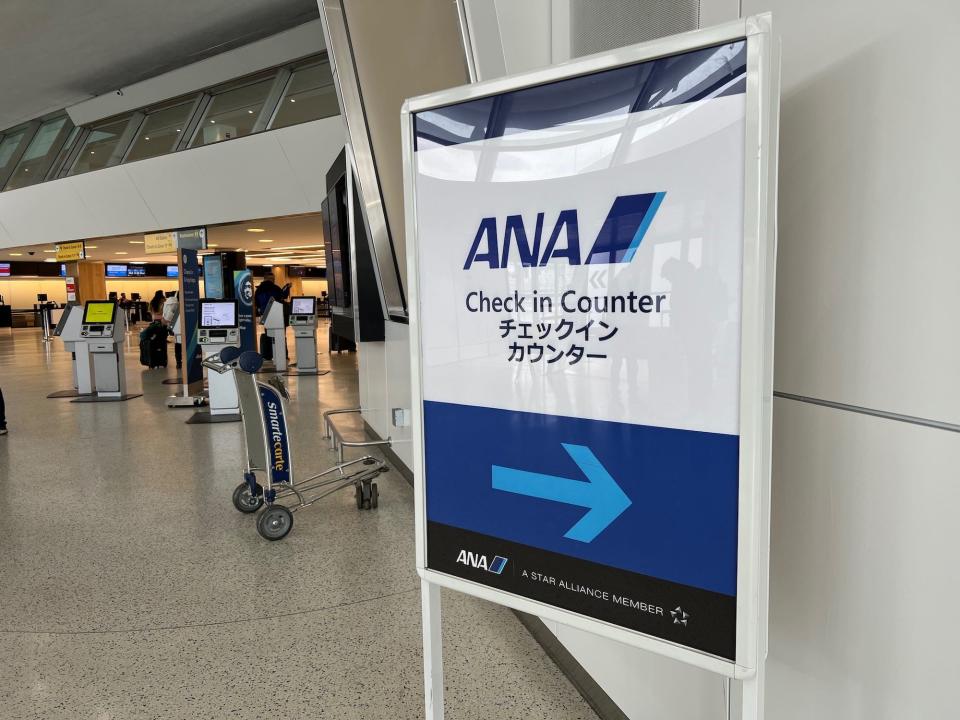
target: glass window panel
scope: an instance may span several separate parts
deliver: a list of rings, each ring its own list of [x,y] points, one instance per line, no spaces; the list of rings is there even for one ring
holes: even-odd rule
[[[63,116],[48,121],[42,124],[28,146],[4,189],[9,190],[28,186],[42,181],[46,173],[62,145],[63,138],[71,125],[67,117]]]
[[[129,116],[92,128],[90,133],[69,174],[74,175],[107,167],[118,142],[129,121]]]
[[[185,127],[195,100],[190,100],[150,113],[141,127],[125,162],[149,158],[172,152]]]
[[[264,102],[275,79],[271,77],[261,81],[223,92],[213,97],[189,147],[195,147],[244,136],[251,133]]]
[[[4,136],[0,142],[0,176],[4,176],[9,169],[15,152],[25,133],[25,130],[20,130]]]
[[[339,115],[339,109],[329,63],[323,62],[318,64],[295,71],[288,85],[287,90],[270,128],[279,128],[312,120]]]

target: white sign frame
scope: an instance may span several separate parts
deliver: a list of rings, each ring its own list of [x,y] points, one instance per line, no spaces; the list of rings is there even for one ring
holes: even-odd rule
[[[526,73],[455,88],[406,100],[401,113],[404,170],[406,233],[409,290],[416,529],[416,562],[422,585],[426,707],[428,720],[443,718],[443,687],[440,630],[440,586],[461,592],[678,660],[743,682],[741,717],[758,720],[763,716],[764,663],[767,651],[769,563],[769,523],[773,370],[773,334],[777,123],[779,103],[778,53],[769,13],[721,25],[602,53]],[[512,91],[743,39],[747,40],[744,203],[741,336],[736,658],[733,662],[524,597],[428,569],[424,453],[422,371],[420,338],[419,277],[413,115],[425,110]]]

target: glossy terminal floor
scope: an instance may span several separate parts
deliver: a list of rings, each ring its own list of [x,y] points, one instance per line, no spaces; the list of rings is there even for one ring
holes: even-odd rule
[[[380,510],[359,512],[348,490],[296,515],[294,531],[284,542],[270,543],[257,536],[253,518],[234,511],[229,498],[242,473],[240,424],[186,425],[191,410],[167,410],[163,401],[173,387],[160,384],[174,369],[165,372],[141,369],[132,338],[126,356],[129,390],[145,396],[125,403],[75,404],[45,396],[70,385],[70,360],[58,340],[45,346],[36,330],[0,330],[0,384],[6,397],[10,434],[0,442],[0,719],[85,720],[247,718],[417,719],[423,716],[419,586],[415,571],[412,489],[397,472],[380,477]],[[444,637],[448,718],[559,720],[596,717],[510,611],[452,593],[444,593]],[[320,363],[334,370],[323,378],[290,378],[295,463],[302,472],[334,463],[319,430],[322,410],[358,404],[355,355],[327,356],[321,347]]]

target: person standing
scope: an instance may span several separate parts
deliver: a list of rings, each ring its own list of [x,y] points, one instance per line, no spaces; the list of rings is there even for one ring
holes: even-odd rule
[[[0,436],[7,435],[8,431],[6,422],[5,407],[4,396],[3,398],[2,388],[0,388]]]
[[[180,312],[179,291],[169,295],[166,299],[163,306],[162,313],[163,321],[169,329],[170,334],[174,334],[175,340],[175,357],[177,370],[182,368],[182,344],[176,338],[174,327]]]
[[[155,294],[152,298],[149,304],[151,314],[153,319],[158,320],[160,319],[165,301],[164,290],[157,290]]]

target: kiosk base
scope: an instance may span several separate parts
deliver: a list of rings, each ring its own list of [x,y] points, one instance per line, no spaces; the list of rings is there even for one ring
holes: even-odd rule
[[[167,378],[162,381],[161,384],[166,385],[183,385],[181,379],[177,378]]]
[[[73,398],[91,395],[93,394],[81,394],[75,389],[70,390],[64,390],[51,393],[46,396],[48,399],[65,398]]]
[[[106,396],[92,395],[80,396],[70,402],[74,403],[110,402],[121,402],[140,397],[142,397],[142,393],[130,393],[113,396]]]
[[[200,407],[206,404],[206,398],[202,396],[189,396],[175,395],[168,397],[166,404],[168,408],[193,408]]]
[[[217,423],[238,422],[242,419],[240,414],[223,414],[215,415],[206,410],[202,410],[194,413],[186,422],[186,424],[210,424]]]
[[[328,370],[321,370],[317,368],[309,369],[304,369],[302,370],[294,366],[290,366],[287,370],[282,373],[277,373],[289,376],[307,375],[310,376],[320,376],[328,374],[332,371]]]

